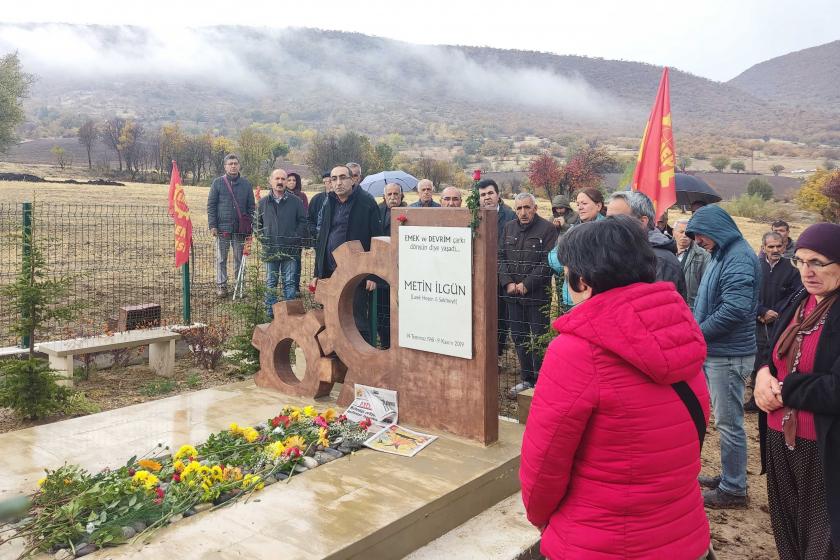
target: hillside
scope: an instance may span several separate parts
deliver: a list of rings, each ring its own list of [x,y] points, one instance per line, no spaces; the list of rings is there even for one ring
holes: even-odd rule
[[[756,64],[727,83],[761,99],[802,108],[806,110],[819,109],[834,111],[840,106],[840,40],[794,52]],[[833,125],[838,126],[837,119]]]
[[[253,121],[319,130],[345,128],[376,136],[394,132],[434,144],[441,129],[449,140],[519,134],[552,137],[571,135],[600,138],[639,137],[656,91],[662,68],[643,63],[513,50],[450,46],[422,46],[359,34],[316,30],[225,27],[185,29],[174,39],[143,28],[54,24],[0,25],[0,52],[18,49],[26,69],[38,76],[27,104],[29,118],[23,133],[30,138],[69,135],[84,114],[102,118],[114,114],[135,116],[152,125],[176,121],[192,131],[211,129],[230,135]],[[734,87],[672,69],[671,96],[676,135],[708,135],[735,138],[778,137],[840,144],[840,130],[833,130],[836,117],[816,111],[787,108]]]

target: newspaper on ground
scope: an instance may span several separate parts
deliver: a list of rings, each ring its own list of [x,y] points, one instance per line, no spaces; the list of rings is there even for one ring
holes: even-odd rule
[[[398,421],[397,391],[355,384],[355,399],[343,414],[351,421],[359,422],[368,418],[371,422],[371,426],[367,431],[376,433]]]
[[[421,433],[393,424],[380,431],[365,441],[364,445],[375,450],[407,457],[412,457],[436,439],[437,436]]]

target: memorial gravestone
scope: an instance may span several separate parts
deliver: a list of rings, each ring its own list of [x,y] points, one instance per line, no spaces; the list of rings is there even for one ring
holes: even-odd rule
[[[398,391],[401,422],[423,428],[438,429],[489,445],[498,438],[496,335],[497,231],[495,210],[482,210],[475,238],[469,226],[472,216],[468,209],[406,209],[392,222],[391,237],[374,239],[367,253],[358,242],[348,242],[333,252],[338,266],[331,278],[319,281],[315,297],[325,308],[304,313],[299,301],[276,303],[274,322],[255,328],[253,343],[260,351],[260,370],[255,378],[256,384],[289,394],[313,397],[326,396],[336,382],[344,383],[337,402],[345,406],[351,402],[355,382]],[[391,340],[399,342],[384,350],[367,345],[356,328],[352,312],[354,287],[374,274],[399,289],[390,289]],[[288,354],[292,342],[299,344],[306,356],[306,373],[301,381],[292,372]]]

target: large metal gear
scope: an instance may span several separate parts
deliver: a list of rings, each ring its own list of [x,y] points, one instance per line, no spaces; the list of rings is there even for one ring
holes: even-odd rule
[[[276,303],[273,307],[275,319],[270,323],[257,326],[252,336],[252,343],[260,352],[260,369],[255,377],[255,382],[258,386],[276,389],[291,395],[309,397],[321,397],[329,394],[335,381],[341,381],[345,368],[335,357],[326,357],[318,342],[318,334],[324,330],[324,315],[323,310],[304,311],[302,300],[290,300]],[[290,352],[293,341],[301,348],[306,361],[305,376],[299,380],[292,370]]]
[[[325,353],[336,353],[348,369],[338,401],[343,407],[353,401],[353,388],[360,371],[364,369],[364,384],[382,387],[394,385],[389,377],[393,375],[396,352],[394,347],[385,350],[372,347],[363,339],[356,326],[353,314],[353,297],[357,286],[371,275],[375,275],[395,287],[397,282],[397,271],[393,265],[396,261],[392,253],[391,239],[386,237],[376,237],[371,240],[370,252],[365,250],[359,241],[350,241],[337,248],[333,253],[337,266],[330,278],[319,280],[315,294],[315,300],[323,305],[325,330],[319,333],[318,338]],[[395,309],[396,293],[392,290],[389,305]]]

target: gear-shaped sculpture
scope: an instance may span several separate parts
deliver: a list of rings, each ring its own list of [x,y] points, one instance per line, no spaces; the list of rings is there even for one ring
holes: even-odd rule
[[[336,358],[325,356],[318,342],[318,334],[324,330],[324,310],[315,310],[305,313],[302,300],[290,300],[276,303],[272,308],[276,319],[270,323],[257,326],[252,336],[252,344],[260,350],[260,369],[255,377],[255,382],[258,386],[276,389],[291,395],[310,397],[321,397],[329,394],[335,381],[342,381],[345,368]],[[306,361],[305,373],[303,379],[298,379],[293,372],[290,357],[291,346],[294,341],[301,349]]]
[[[379,387],[394,386],[388,378],[393,371],[395,348],[379,349],[372,347],[363,339],[356,326],[353,314],[353,299],[357,286],[371,275],[375,275],[394,287],[397,281],[390,238],[378,237],[372,239],[370,251],[365,251],[359,241],[347,242],[335,250],[333,254],[337,265],[332,277],[318,281],[315,299],[324,306],[325,330],[320,333],[318,341],[341,357],[343,363],[349,364],[343,387],[338,399],[340,405],[344,406],[353,401],[353,387],[360,373],[355,363],[366,370],[365,384]]]

